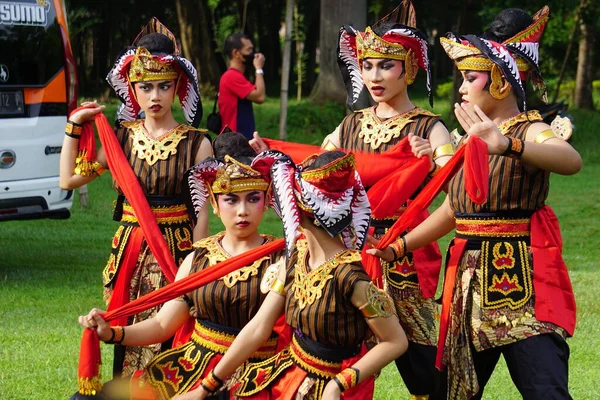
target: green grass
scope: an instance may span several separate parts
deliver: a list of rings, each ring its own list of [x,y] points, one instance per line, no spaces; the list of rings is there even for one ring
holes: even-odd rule
[[[8,222],[0,224],[2,243],[0,247],[0,399],[60,399],[70,396],[76,389],[77,364],[81,329],[77,323],[77,316],[102,305],[101,273],[110,249],[110,241],[117,224],[111,220],[112,202],[115,198],[108,173],[89,186],[90,207],[82,210],[76,197],[70,220],[55,221],[51,220]],[[600,356],[600,304],[597,300],[598,269],[600,234],[600,189],[597,182],[600,175],[600,141],[594,131],[600,124],[600,114],[573,109],[577,129],[573,142],[584,158],[584,169],[572,177],[553,176],[548,202],[559,216],[564,240],[564,256],[569,267],[578,304],[578,324],[575,336],[569,342],[571,348],[570,369],[570,388],[574,399],[600,399],[598,360]],[[318,107],[291,101],[288,139],[317,144],[338,124],[345,113],[340,106],[329,105]],[[377,381],[376,399],[408,399],[408,394],[393,366],[388,366]],[[520,399],[502,361],[486,389],[484,399]],[[277,137],[279,102],[270,98],[265,104],[255,107],[258,128],[264,136]],[[261,231],[281,236],[281,224],[272,212],[263,221]],[[103,345],[103,375],[109,378],[112,359],[110,346]],[[435,111],[447,114],[450,105],[438,102]],[[211,215],[211,233],[223,229]],[[448,236],[439,245],[445,250]]]

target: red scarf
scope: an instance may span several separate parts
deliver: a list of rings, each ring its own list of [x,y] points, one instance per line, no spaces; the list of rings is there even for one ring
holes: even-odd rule
[[[279,239],[245,253],[241,254],[197,272],[141,297],[117,309],[105,313],[101,316],[107,321],[122,317],[126,317],[137,314],[147,309],[183,295],[218,279],[244,266],[249,265],[261,257],[283,250],[285,246],[284,239]],[[81,343],[78,374],[79,392],[85,395],[93,394],[102,388],[99,372],[99,366],[101,362],[99,339],[96,330],[84,329]]]

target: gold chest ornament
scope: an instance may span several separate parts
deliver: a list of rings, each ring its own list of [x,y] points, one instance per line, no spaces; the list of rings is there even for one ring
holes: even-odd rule
[[[405,126],[414,121],[414,117],[419,115],[434,116],[438,115],[417,107],[383,121],[376,115],[375,106],[362,111],[363,115],[361,119],[361,130],[358,137],[366,144],[370,145],[373,150],[377,150],[383,143],[387,143],[392,140],[400,137]]]
[[[206,256],[211,266],[233,257],[226,253],[219,243],[219,240],[223,238],[223,234],[219,234],[201,240],[194,244],[194,248],[206,248],[207,252]],[[259,268],[264,261],[269,259],[269,256],[264,256],[253,262],[251,265],[243,267],[228,274],[220,278],[226,287],[231,288],[238,282],[243,281],[247,281],[249,278],[258,274]],[[273,236],[267,235],[260,235],[269,242],[275,238]]]
[[[151,138],[143,126],[143,121],[133,121],[135,122],[123,123],[123,125],[131,129],[132,151],[140,160],[145,160],[149,165],[153,165],[160,160],[166,160],[168,157],[177,153],[177,147],[181,140],[187,137],[186,133],[190,130],[190,127],[183,125],[179,125],[158,138]]]
[[[298,260],[295,269],[293,289],[295,299],[297,299],[299,308],[304,309],[307,304],[310,305],[316,300],[321,297],[323,288],[328,281],[333,278],[332,272],[339,264],[347,264],[361,261],[361,255],[360,251],[352,250],[345,250],[341,251],[315,269],[310,271],[306,263],[308,252],[307,242],[304,240],[297,241],[298,255]]]

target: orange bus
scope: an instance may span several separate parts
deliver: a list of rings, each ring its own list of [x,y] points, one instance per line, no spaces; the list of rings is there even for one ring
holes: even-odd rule
[[[77,82],[76,67],[70,43],[64,3],[60,0],[0,0],[0,221],[23,219],[52,218],[69,218],[73,192],[59,189],[59,159],[67,115],[77,106]]]

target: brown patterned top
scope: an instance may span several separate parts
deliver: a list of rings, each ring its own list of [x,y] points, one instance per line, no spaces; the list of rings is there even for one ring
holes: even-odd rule
[[[276,263],[281,257],[285,257],[285,250],[260,258],[251,265],[243,267],[192,292],[188,297],[193,301],[198,320],[206,320],[232,328],[241,329],[252,319],[260,307],[268,292],[262,292],[260,288],[261,281],[269,265]],[[201,240],[194,244],[195,251],[190,274],[199,271],[232,257],[225,252],[220,243],[224,235],[220,233]],[[266,243],[275,240],[274,236],[262,235]]]
[[[182,186],[181,180],[184,172],[195,164],[195,158],[205,135],[199,130],[188,125],[179,125],[159,138],[155,139],[149,136],[143,125],[143,120],[122,123],[121,127],[117,129],[116,134],[124,153],[140,183],[142,189],[146,195],[175,196],[180,194]],[[121,193],[116,184],[113,179],[113,186],[117,192]]]
[[[488,200],[483,205],[474,204],[467,195],[464,186],[464,171],[462,167],[450,182],[448,194],[451,207],[455,212],[468,213],[480,213],[504,211],[533,211],[541,207],[544,203],[549,191],[549,172],[540,169],[533,173],[529,172],[521,160],[498,155],[489,155],[489,189]],[[505,135],[515,138],[525,140],[527,130],[532,122],[522,121],[510,127]]]
[[[325,345],[355,347],[365,338],[368,328],[362,313],[350,302],[355,283],[362,280],[370,282],[371,280],[364,270],[360,261],[361,257],[359,251],[347,250],[337,255],[326,263],[311,271],[307,265],[308,249],[306,240],[302,239],[297,242],[297,249],[290,257],[289,265],[294,265],[295,270],[293,275],[289,276],[286,283],[287,296],[286,301],[286,320],[289,325],[311,339]]]
[[[432,128],[440,119],[438,115],[418,107],[388,119],[381,119],[376,116],[375,107],[370,107],[353,113],[344,118],[338,128],[339,139],[341,147],[348,150],[357,150],[377,153],[386,151],[394,146],[411,132],[423,138],[427,139]]]

